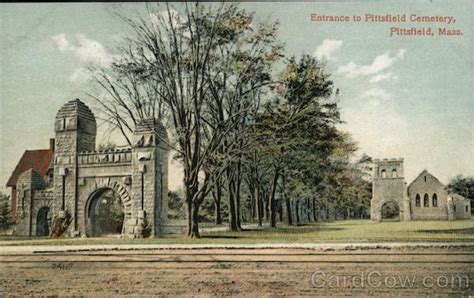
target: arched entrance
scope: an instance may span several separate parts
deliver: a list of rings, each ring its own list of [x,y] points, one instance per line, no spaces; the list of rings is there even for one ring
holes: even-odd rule
[[[86,235],[93,237],[104,236],[117,234],[121,234],[122,232],[124,220],[124,206],[120,197],[113,189],[107,188],[103,188],[95,191],[90,195],[86,205]]]
[[[51,219],[48,216],[50,209],[48,206],[44,206],[38,210],[36,224],[36,236],[49,236],[50,232],[50,223]]]
[[[382,220],[391,221],[396,221],[400,220],[400,208],[398,203],[394,201],[390,201],[385,203],[384,203],[381,208],[381,218]]]

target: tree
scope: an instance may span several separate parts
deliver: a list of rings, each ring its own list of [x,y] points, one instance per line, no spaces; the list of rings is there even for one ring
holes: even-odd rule
[[[168,4],[159,5],[154,10],[147,6],[149,19],[143,16],[129,17],[127,13],[118,13],[119,17],[129,25],[133,32],[126,44],[121,46],[121,59],[112,64],[112,68],[95,71],[95,81],[105,92],[105,96],[95,96],[104,114],[105,121],[121,132],[130,145],[130,134],[137,123],[146,118],[153,117],[167,120],[171,141],[164,140],[175,152],[184,169],[184,197],[187,216],[187,236],[192,237],[199,237],[199,208],[205,198],[236,158],[236,150],[241,144],[240,139],[231,137],[242,123],[242,108],[236,108],[232,105],[222,109],[225,117],[215,118],[209,117],[214,111],[216,104],[222,101],[233,102],[241,102],[241,98],[261,85],[252,85],[249,74],[262,73],[252,65],[261,65],[254,55],[265,55],[267,51],[244,50],[246,45],[256,44],[268,37],[263,30],[257,30],[258,36],[249,25],[249,15],[234,4],[205,5],[198,3],[193,4],[185,3],[179,12]],[[232,62],[231,66],[235,68],[244,67],[244,70],[236,71],[232,68],[224,67],[226,61]],[[222,78],[230,78],[224,85]],[[236,46],[243,41],[244,47]],[[271,55],[266,55],[270,61]]]
[[[247,122],[258,109],[260,101],[260,95],[266,87],[272,84],[271,75],[272,66],[280,56],[281,46],[276,43],[277,23],[257,24],[253,15],[240,10],[237,14],[226,22],[222,22],[218,31],[221,32],[219,45],[215,58],[218,63],[212,64],[213,68],[209,70],[210,98],[208,113],[205,115],[209,130],[214,130],[222,122],[229,121],[233,123],[232,129],[228,131],[221,145],[220,152],[233,152],[233,157],[226,169],[226,181],[230,219],[230,229],[234,231],[240,229],[240,196],[242,180],[242,156],[244,147],[248,144],[246,134]],[[217,177],[215,182],[217,188],[214,194],[216,209],[216,221],[219,222],[219,205],[224,181]]]
[[[324,72],[323,65],[314,58],[305,54],[298,62],[294,57],[289,59],[277,87],[277,97],[275,101],[266,104],[264,111],[259,114],[256,123],[257,130],[256,139],[272,169],[272,175],[270,203],[271,227],[275,227],[275,193],[279,179],[283,179],[284,189],[283,194],[288,223],[292,224],[290,196],[285,186],[294,179],[306,180],[307,185],[315,184],[313,170],[327,166],[330,156],[337,150],[347,145],[343,135],[337,129],[335,125],[340,122],[337,104],[331,97],[333,84],[328,75]]]
[[[169,209],[168,218],[171,219],[180,219],[185,217],[185,212],[183,204],[183,200],[178,192],[173,191],[169,191],[168,194],[168,211]]]
[[[470,199],[471,203],[471,207],[474,203],[474,177],[464,176],[460,174],[459,174],[452,179],[447,186],[448,193],[449,192],[451,192],[456,193],[466,198]]]
[[[0,226],[1,228],[5,228],[8,226],[10,217],[10,211],[9,196],[0,192]]]

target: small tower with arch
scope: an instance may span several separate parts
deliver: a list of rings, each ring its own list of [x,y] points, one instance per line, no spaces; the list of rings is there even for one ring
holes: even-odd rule
[[[371,219],[374,220],[379,221],[383,220],[383,209],[387,206],[391,205],[393,208],[398,209],[398,215],[397,219],[402,220],[410,220],[410,207],[409,200],[406,194],[406,184],[404,179],[403,162],[402,158],[398,159],[392,158],[393,159],[374,160],[374,173],[372,188],[371,213]]]

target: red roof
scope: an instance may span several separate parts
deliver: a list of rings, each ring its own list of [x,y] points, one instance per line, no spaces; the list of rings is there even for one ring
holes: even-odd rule
[[[52,160],[54,153],[54,143],[51,142],[51,145],[49,149],[35,150],[29,150],[25,151],[19,162],[13,172],[7,183],[7,187],[11,187],[16,186],[17,180],[20,175],[25,171],[31,168],[38,172],[41,176],[45,176],[48,170]]]

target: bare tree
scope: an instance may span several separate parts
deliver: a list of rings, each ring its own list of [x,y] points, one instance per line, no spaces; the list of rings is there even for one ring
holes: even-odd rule
[[[118,12],[118,16],[131,28],[133,33],[120,48],[120,59],[114,63],[111,68],[94,71],[96,83],[104,90],[105,96],[94,96],[102,109],[105,121],[121,132],[130,145],[130,134],[138,121],[151,117],[165,119],[169,130],[170,140],[168,144],[175,152],[184,169],[185,202],[187,213],[187,236],[192,237],[199,237],[198,219],[199,208],[205,197],[238,156],[239,139],[228,136],[235,134],[245,115],[245,106],[238,108],[221,108],[220,112],[226,113],[224,117],[210,117],[219,101],[238,101],[251,91],[268,83],[264,82],[259,86],[249,87],[248,72],[255,73],[256,69],[250,69],[252,63],[258,62],[247,57],[248,52],[240,52],[241,59],[246,58],[244,75],[232,75],[232,69],[222,68],[222,62],[230,59],[236,62],[237,41],[230,36],[243,28],[241,23],[242,17],[248,15],[233,4],[221,4],[207,5],[186,3],[181,5],[179,11],[167,4],[147,5],[146,15],[140,14],[131,17],[128,12]],[[219,84],[226,75],[232,80],[232,86]],[[223,52],[223,44],[233,44],[230,51]],[[267,54],[266,61],[272,61],[271,52],[257,52],[259,54]]]

